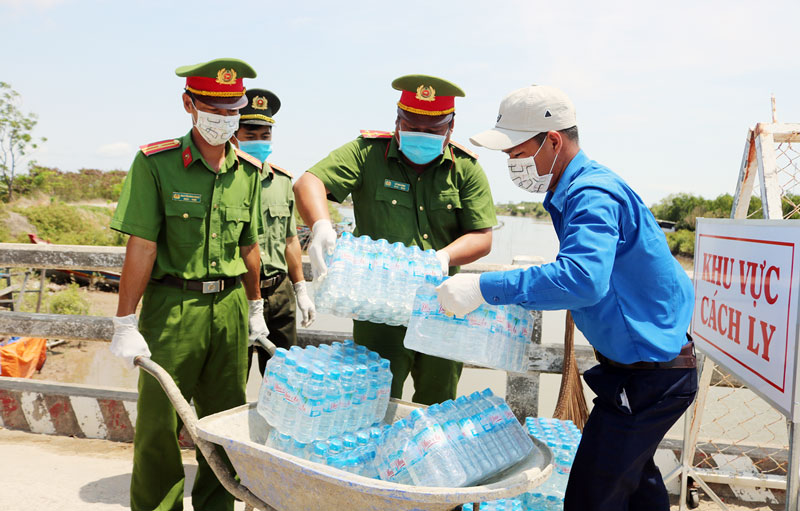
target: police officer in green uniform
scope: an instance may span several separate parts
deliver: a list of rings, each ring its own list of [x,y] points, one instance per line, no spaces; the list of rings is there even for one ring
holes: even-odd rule
[[[455,273],[460,265],[472,262],[488,254],[491,248],[491,227],[496,224],[495,210],[487,178],[473,154],[450,140],[454,124],[454,97],[465,95],[457,85],[443,79],[422,75],[409,75],[394,80],[392,87],[401,91],[394,133],[368,132],[332,152],[303,175],[294,186],[299,212],[308,225],[313,226],[309,253],[315,278],[326,272],[325,254],[332,252],[336,237],[327,210],[326,197],[339,202],[352,195],[357,236],[363,235],[435,250],[444,272]],[[390,360],[393,377],[391,396],[401,398],[404,381],[411,373],[415,389],[413,400],[426,405],[454,398],[462,364],[408,350],[402,345],[406,328],[354,320],[354,340]]]
[[[257,76],[247,63],[234,59],[220,59],[201,64],[177,68],[176,75],[187,78],[182,107],[191,115],[193,127],[185,136],[140,147],[125,181],[111,228],[130,235],[121,280],[111,350],[131,367],[136,357],[149,356],[170,374],[187,400],[193,400],[199,418],[245,403],[248,338],[266,338],[268,331],[264,322],[259,283],[260,188],[259,177],[261,162],[234,147],[228,140],[238,127],[238,110],[246,103],[242,79]],[[166,395],[155,379],[142,371],[139,378],[130,507],[135,511],[182,509],[185,476],[178,441],[181,422]],[[231,511],[234,499],[221,485],[198,450],[198,467],[192,494],[193,509]],[[139,300],[143,299],[138,325],[134,314]]]
[[[287,171],[266,161],[272,151],[272,131],[275,123],[274,117],[281,105],[279,98],[269,90],[251,88],[246,91],[248,104],[240,110],[239,128],[235,135],[239,148],[263,162],[261,174],[261,217],[265,232],[259,239],[261,254],[261,293],[265,300],[264,315],[269,331],[269,340],[278,347],[288,348],[296,344],[296,306],[300,309],[302,326],[307,327],[313,323],[316,313],[314,305],[308,294],[302,268],[301,247],[298,239],[294,214],[294,195],[292,191],[292,175]],[[266,350],[258,345],[251,345],[248,354],[249,365],[253,351],[257,351],[259,368],[263,376],[269,356]]]

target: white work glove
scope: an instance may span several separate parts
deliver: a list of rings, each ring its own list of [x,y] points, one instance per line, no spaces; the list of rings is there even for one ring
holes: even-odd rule
[[[256,344],[257,339],[266,340],[269,333],[264,317],[264,306],[262,298],[257,300],[248,300],[249,312],[248,311],[249,337],[248,336],[250,346]]]
[[[135,358],[141,356],[150,357],[151,353],[145,340],[138,330],[136,314],[132,314],[125,316],[112,318],[114,328],[114,332],[110,347],[111,354],[121,358],[129,369],[135,368],[134,362]]]
[[[330,220],[322,219],[316,221],[312,227],[311,241],[308,250],[312,271],[314,281],[319,277],[327,274],[327,266],[325,262],[326,255],[330,255],[334,252],[337,237]]]
[[[301,325],[305,328],[309,327],[315,320],[316,312],[315,305],[307,293],[306,282],[301,280],[293,284],[296,297],[297,307],[299,308],[302,315]]]
[[[485,302],[480,289],[480,274],[473,274],[459,273],[449,278],[437,287],[438,298],[443,307],[447,310],[459,316],[463,316],[476,309]]]
[[[443,276],[448,276],[449,270],[450,257],[449,253],[443,250],[438,250],[434,253],[441,266]]]

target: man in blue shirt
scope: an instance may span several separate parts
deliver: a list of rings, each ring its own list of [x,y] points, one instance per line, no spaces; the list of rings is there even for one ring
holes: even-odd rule
[[[495,128],[471,137],[472,144],[507,152],[510,178],[518,187],[533,193],[546,193],[544,206],[550,214],[561,246],[555,262],[513,271],[455,275],[439,286],[439,298],[444,307],[457,314],[466,314],[486,302],[493,304],[515,303],[536,310],[570,309],[577,327],[594,347],[599,363],[583,376],[597,396],[573,464],[565,497],[565,511],[612,510],[669,510],[668,494],[653,457],[660,441],[693,400],[697,387],[694,351],[687,334],[694,302],[691,280],[670,253],[663,233],[643,201],[619,176],[586,156],[579,146],[574,106],[564,93],[550,86],[529,86],[513,92],[502,101]]]

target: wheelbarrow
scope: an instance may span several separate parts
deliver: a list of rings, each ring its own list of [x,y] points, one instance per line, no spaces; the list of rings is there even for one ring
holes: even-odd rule
[[[226,490],[245,503],[245,510],[280,511],[318,511],[324,508],[369,511],[446,511],[468,502],[480,502],[513,497],[532,490],[548,478],[552,470],[552,453],[546,445],[532,437],[534,448],[527,457],[477,486],[461,487],[428,487],[404,485],[368,478],[296,457],[264,445],[272,427],[257,413],[256,402],[244,405],[199,419],[191,406],[183,397],[170,375],[156,363],[146,357],[138,357],[134,362],[159,382],[182,420],[189,434]],[[390,423],[407,415],[419,405],[392,398],[387,409],[385,420]],[[228,456],[240,481],[236,481],[214,446],[219,444]],[[267,350],[274,354],[274,345],[264,343]]]

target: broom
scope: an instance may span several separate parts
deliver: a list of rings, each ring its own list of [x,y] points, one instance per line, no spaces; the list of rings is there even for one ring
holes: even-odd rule
[[[571,313],[567,311],[566,316],[562,378],[557,402],[553,417],[562,420],[570,420],[582,431],[589,414],[575,355],[574,344],[574,323]]]

